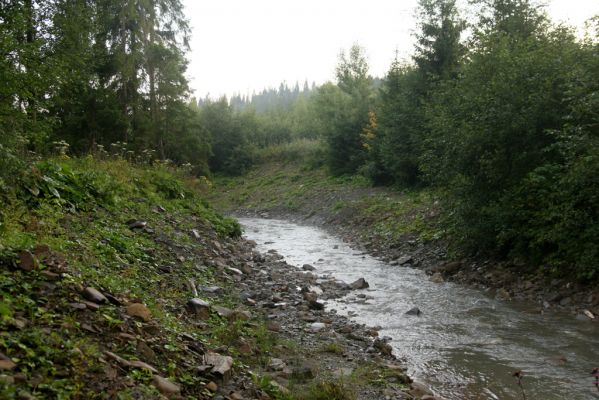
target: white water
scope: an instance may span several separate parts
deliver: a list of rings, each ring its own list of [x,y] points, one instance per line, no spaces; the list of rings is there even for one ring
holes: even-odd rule
[[[405,359],[411,376],[433,388],[435,392],[447,399],[522,399],[521,391],[511,374],[518,370],[524,370],[523,384],[527,400],[570,400],[599,399],[590,371],[599,364],[599,324],[575,319],[572,315],[553,312],[541,315],[538,306],[531,304],[499,301],[489,297],[483,292],[450,283],[434,284],[421,270],[388,265],[372,257],[359,253],[343,242],[318,228],[269,219],[239,219],[245,230],[245,237],[257,241],[260,252],[275,248],[289,264],[300,267],[306,263],[314,265],[318,275],[331,275],[349,283],[361,277],[369,282],[371,288],[363,292],[373,297],[363,305],[351,300],[356,293],[352,292],[347,299],[327,302],[327,307],[349,316],[354,321],[372,326],[381,326],[380,336],[391,336],[395,356]],[[404,312],[415,306],[424,312],[420,317],[408,316]]]

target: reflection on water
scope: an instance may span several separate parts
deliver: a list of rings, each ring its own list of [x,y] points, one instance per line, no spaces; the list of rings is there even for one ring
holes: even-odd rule
[[[449,399],[521,399],[522,395],[511,374],[517,370],[524,370],[523,383],[528,399],[599,399],[589,371],[599,364],[598,324],[576,320],[570,315],[553,313],[541,315],[534,304],[497,301],[478,291],[450,283],[435,284],[420,270],[388,265],[372,257],[359,253],[340,240],[315,227],[302,226],[278,220],[262,219],[241,219],[246,237],[256,241],[260,251],[276,249],[288,263],[299,267],[306,263],[312,264],[319,275],[331,275],[348,283],[363,276],[371,285],[366,294],[372,297],[363,304],[352,301],[354,293],[343,299],[328,302],[327,306],[359,323],[382,327],[380,335],[393,337],[394,354],[400,358],[405,358],[412,377],[431,386],[437,393]],[[406,316],[405,311],[417,306],[423,313],[420,317]]]

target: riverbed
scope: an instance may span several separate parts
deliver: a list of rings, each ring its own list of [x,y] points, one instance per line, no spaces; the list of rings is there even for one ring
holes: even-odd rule
[[[599,399],[590,371],[599,364],[599,329],[597,324],[558,310],[545,311],[537,304],[496,300],[485,292],[450,283],[433,283],[423,271],[415,268],[392,266],[354,249],[340,239],[317,227],[300,225],[275,219],[240,218],[246,238],[256,241],[260,251],[275,249],[290,264],[299,268],[304,264],[314,265],[316,274],[331,276],[350,283],[363,276],[370,285],[368,289],[353,292],[341,299],[327,302],[327,306],[357,322],[381,327],[380,336],[390,336],[395,356],[404,360],[410,376],[446,399],[522,399],[522,389],[512,375],[516,371],[523,370],[522,386],[527,400]],[[419,317],[404,314],[414,306],[423,312]]]

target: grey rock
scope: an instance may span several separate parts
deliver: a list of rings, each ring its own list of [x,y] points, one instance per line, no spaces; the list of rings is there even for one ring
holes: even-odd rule
[[[369,288],[369,285],[367,281],[363,278],[359,278],[359,279],[350,284],[350,286],[352,289],[356,289],[356,290]]]
[[[413,260],[412,256],[410,256],[406,255],[401,257],[396,260],[397,264],[401,266],[412,262]]]
[[[82,294],[84,298],[92,302],[100,304],[107,302],[108,302],[108,299],[100,292],[96,289],[91,287],[86,287],[88,288],[85,288]]]
[[[316,268],[309,264],[305,264],[302,266],[302,270],[307,271],[314,271]]]
[[[152,381],[154,385],[163,395],[167,396],[172,396],[180,393],[181,389],[179,386],[173,383],[167,379],[162,377],[158,375],[153,375]]]
[[[326,327],[325,323],[315,322],[309,326],[309,330],[314,333],[319,332],[325,329]]]
[[[421,310],[417,307],[413,307],[404,314],[408,315],[419,316],[422,314]]]
[[[201,319],[208,319],[210,315],[210,304],[202,299],[196,298],[191,298],[187,303],[188,309],[198,316]]]

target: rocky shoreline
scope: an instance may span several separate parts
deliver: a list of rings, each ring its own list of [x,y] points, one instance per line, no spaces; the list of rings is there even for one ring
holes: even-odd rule
[[[233,212],[233,216],[277,218],[298,223],[318,226],[339,237],[357,249],[397,267],[412,267],[424,269],[432,281],[439,283],[447,281],[463,284],[486,292],[502,301],[523,301],[536,303],[539,314],[553,311],[567,311],[575,318],[593,323],[599,322],[599,287],[584,285],[578,281],[564,278],[551,278],[537,270],[532,270],[526,266],[507,262],[469,258],[450,259],[446,244],[441,240],[436,240],[423,242],[414,235],[406,235],[400,239],[390,239],[371,233],[371,228],[367,222],[347,217],[346,213],[327,212],[324,206],[318,215],[311,210],[296,210],[291,212],[280,208],[263,210],[257,209],[238,209]]]

